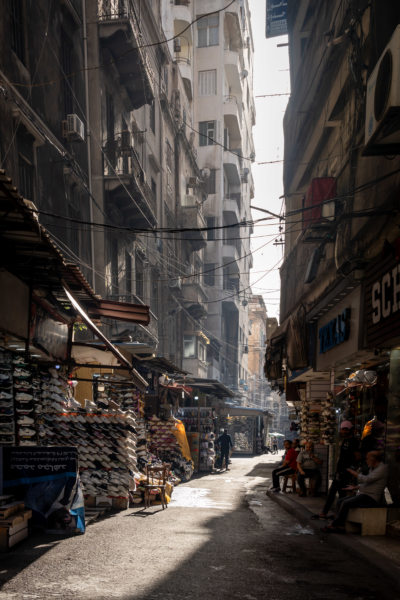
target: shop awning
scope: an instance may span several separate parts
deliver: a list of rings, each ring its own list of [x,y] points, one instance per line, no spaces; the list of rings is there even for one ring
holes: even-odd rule
[[[70,263],[52,239],[47,229],[39,223],[37,208],[32,202],[23,199],[4,170],[0,170],[0,251],[2,258],[2,267],[25,283],[49,292],[59,301],[65,302],[64,287],[68,289],[78,301],[84,304],[88,314],[94,318],[108,318],[148,325],[150,321],[149,307],[145,305],[110,301],[101,299],[95,292],[77,265]]]
[[[254,417],[259,416],[268,416],[269,414],[267,410],[265,410],[249,407],[231,406],[227,406],[223,408],[222,407],[221,412],[223,415],[236,416]]]
[[[227,387],[219,381],[214,379],[187,377],[184,383],[189,385],[193,388],[199,389],[199,391],[213,395],[219,398],[231,397],[232,399],[235,395],[234,392]]]
[[[95,336],[103,342],[106,347],[117,359],[121,365],[126,367],[131,373],[135,383],[140,389],[146,389],[148,385],[145,379],[134,369],[129,361],[123,355],[97,327],[68,290],[64,288],[64,291],[73,308],[81,317],[84,322],[90,329]]]
[[[111,301],[107,300],[97,300],[95,304],[89,305],[88,310],[89,315],[94,318],[99,318],[103,317],[118,320],[137,323],[143,325],[148,325],[150,321],[150,312],[149,307],[145,305]]]

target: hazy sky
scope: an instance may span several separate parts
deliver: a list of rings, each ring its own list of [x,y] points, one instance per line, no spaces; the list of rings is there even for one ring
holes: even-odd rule
[[[253,129],[256,154],[256,160],[251,167],[255,183],[255,197],[252,201],[252,206],[263,208],[277,214],[281,213],[283,200],[279,198],[283,193],[282,174],[283,162],[262,165],[258,162],[281,160],[283,156],[283,138],[282,121],[289,96],[278,96],[265,98],[255,98],[256,112],[256,125]],[[265,0],[249,0],[252,19],[252,26],[255,49],[254,60],[254,95],[286,93],[290,91],[288,53],[287,46],[278,48],[277,44],[287,43],[287,36],[265,39],[265,22],[266,4]],[[279,295],[280,281],[278,268],[283,254],[283,246],[272,243],[280,237],[278,220],[269,221],[265,221],[265,225],[255,225],[252,241],[253,265],[251,280],[253,293],[263,295],[267,307],[268,317],[279,317]],[[252,214],[254,220],[269,216],[253,209]],[[257,251],[260,246],[264,247]]]

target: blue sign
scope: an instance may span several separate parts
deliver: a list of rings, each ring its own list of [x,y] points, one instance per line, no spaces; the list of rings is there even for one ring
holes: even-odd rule
[[[351,309],[347,308],[336,317],[319,329],[319,340],[320,344],[319,349],[319,353],[322,354],[342,343],[348,339],[350,334],[350,321]]]
[[[288,0],[266,0],[266,38],[276,37],[288,34],[287,23],[287,8]]]

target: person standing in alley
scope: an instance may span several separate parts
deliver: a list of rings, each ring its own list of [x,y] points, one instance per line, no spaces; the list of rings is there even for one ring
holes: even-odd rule
[[[354,434],[354,428],[352,422],[345,420],[340,424],[340,435],[342,439],[339,456],[333,481],[330,486],[324,507],[319,515],[314,515],[312,518],[326,519],[330,508],[334,501],[337,493],[341,499],[349,493],[344,489],[353,482],[353,477],[348,469],[353,468],[359,464],[361,458],[360,449],[360,443]]]
[[[225,459],[225,464],[226,470],[228,470],[230,450],[233,448],[231,437],[228,433],[226,429],[225,429],[222,434],[217,440],[217,445],[219,446],[221,453],[221,470],[224,464]]]
[[[274,436],[272,439],[272,452],[273,454],[277,454],[278,452],[278,442],[276,437]]]

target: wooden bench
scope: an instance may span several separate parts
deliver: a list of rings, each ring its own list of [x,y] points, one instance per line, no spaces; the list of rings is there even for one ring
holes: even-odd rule
[[[387,515],[387,508],[383,507],[369,508],[353,508],[349,510],[349,513],[346,521],[345,528],[347,532],[356,533],[360,531],[360,525],[361,527],[361,535],[385,535],[386,531]]]

